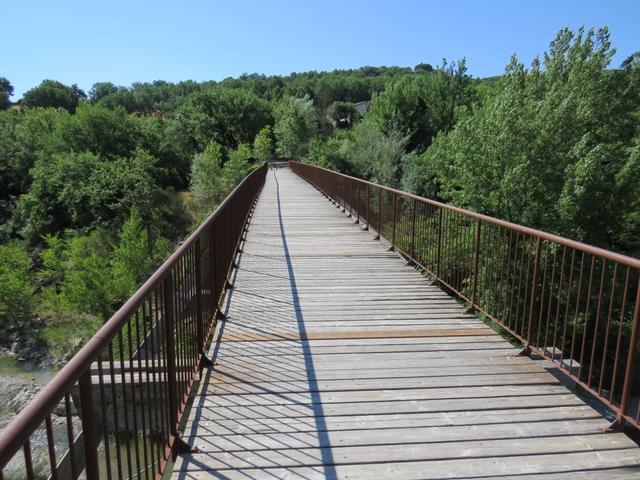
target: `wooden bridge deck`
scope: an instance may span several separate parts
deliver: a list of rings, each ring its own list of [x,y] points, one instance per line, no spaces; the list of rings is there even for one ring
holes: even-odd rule
[[[573,394],[539,363],[517,356],[514,348],[425,278],[334,207],[312,187],[286,169],[270,172],[253,216],[228,303],[228,320],[219,324],[218,341],[212,349],[216,367],[204,374],[183,438],[200,452],[178,458],[172,478],[273,479],[305,479],[546,478],[612,479],[640,477],[640,448],[623,433],[602,433],[608,422]]]

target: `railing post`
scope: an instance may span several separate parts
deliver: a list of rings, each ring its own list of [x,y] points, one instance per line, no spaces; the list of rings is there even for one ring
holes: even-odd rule
[[[354,192],[353,194],[354,186],[354,182],[348,178],[347,183],[348,181],[348,187],[349,207],[349,215],[347,216],[351,217],[353,216],[353,212]]]
[[[95,422],[93,408],[93,389],[91,381],[91,368],[89,366],[79,379],[79,390],[82,428],[84,448],[86,479],[99,479],[98,449]]]
[[[624,419],[630,398],[631,392],[631,387],[634,380],[632,377],[634,367],[637,348],[638,328],[640,321],[640,276],[639,274],[638,284],[633,316],[631,333],[629,341],[629,345],[625,375],[619,415],[617,419],[618,427],[622,428],[624,424]]]
[[[366,217],[366,225],[365,230],[369,230],[370,218],[370,189],[368,184],[366,184],[367,196]]]
[[[341,186],[340,191],[341,191],[342,207],[342,211],[346,214],[347,188],[346,182],[344,178],[340,177],[340,182]]]
[[[381,196],[382,189],[378,187],[378,222],[377,235],[373,238],[378,239],[380,239],[381,233],[382,211],[382,201]]]
[[[360,206],[361,200],[361,184],[359,181],[357,184],[357,205],[358,203],[356,210],[357,218],[355,223],[358,224],[360,223],[360,218],[361,204]]]
[[[167,370],[168,404],[168,417],[170,434],[175,437],[177,436],[177,421],[178,415],[177,396],[177,385],[176,362],[175,349],[174,326],[174,293],[172,277],[172,273],[170,270],[163,282],[163,297],[165,324],[165,346]]]
[[[440,277],[441,273],[441,258],[443,227],[443,209],[440,207],[438,210],[438,227],[437,231],[438,231],[437,245],[436,266],[436,278]]]
[[[212,315],[218,315],[217,281],[217,252],[215,248],[215,239],[214,232],[215,234],[214,224],[212,223],[209,228],[208,241],[208,249],[209,253],[208,260],[210,271],[210,278],[208,284],[208,288],[210,296],[210,306]],[[217,321],[217,317],[214,317],[213,322]]]
[[[197,347],[200,355],[204,356],[205,340],[205,335],[204,321],[202,313],[202,289],[201,266],[201,241],[199,236],[194,244],[195,266],[194,264],[195,272],[196,306]]]
[[[393,194],[393,206],[392,229],[392,239],[391,244],[390,251],[394,251],[395,250],[396,240],[396,228],[397,206],[397,195],[394,191]]]
[[[532,279],[530,299],[529,314],[527,332],[527,342],[524,348],[520,353],[522,355],[529,355],[531,352],[531,338],[533,319],[535,307],[535,299],[537,288],[537,278],[539,273],[541,248],[541,238],[537,237],[534,263],[534,267]]]
[[[477,302],[477,288],[478,270],[479,260],[481,241],[481,222],[478,218],[476,225],[475,240],[475,248],[473,268],[472,290],[471,301],[471,308],[474,308]]]
[[[415,238],[416,216],[416,203],[417,203],[415,198],[413,198],[412,201],[412,223],[411,238],[411,242],[410,257],[411,261],[414,261],[415,257]]]

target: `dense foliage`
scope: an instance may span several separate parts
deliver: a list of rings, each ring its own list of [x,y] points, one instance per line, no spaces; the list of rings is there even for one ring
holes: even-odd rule
[[[541,62],[537,58],[528,70],[514,57],[508,66],[495,95],[467,111],[451,132],[442,131],[432,146],[419,157],[414,157],[405,170],[404,187],[422,194],[435,195],[464,207],[638,256],[640,252],[639,200],[640,196],[639,129],[637,120],[640,113],[640,67],[637,56],[630,58],[619,70],[607,70],[613,53],[607,30],[574,33],[565,29],[558,34]]]
[[[414,68],[376,67],[274,76],[251,74],[216,82],[136,83],[129,87],[99,81],[86,94],[77,87],[46,79],[12,105],[13,86],[0,76],[0,347],[40,341],[62,356],[74,350],[124,301],[198,221],[206,217],[260,159],[296,158],[469,208],[640,256],[640,55],[631,56],[618,70],[608,67],[613,53],[607,30],[574,32],[564,29],[559,34],[541,60],[536,59],[528,70],[514,56],[504,75],[480,80],[467,76],[465,60],[439,65],[419,64]]]
[[[50,107],[66,109],[69,113],[74,113],[79,103],[80,99],[86,98],[86,94],[75,85],[71,86],[67,86],[55,80],[44,80],[40,85],[26,92],[23,96],[21,103],[26,106],[33,107]]]

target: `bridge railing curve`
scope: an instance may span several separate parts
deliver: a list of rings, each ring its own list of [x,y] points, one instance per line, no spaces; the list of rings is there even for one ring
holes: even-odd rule
[[[638,333],[640,310],[640,260],[548,233],[466,210],[307,164],[290,162],[292,170],[307,181],[367,228],[374,230],[414,265],[428,274],[438,283],[466,302],[476,311],[522,342],[525,354],[536,353],[550,360],[554,366],[611,408],[617,417],[611,428],[620,428],[626,423],[640,428],[640,352]]]
[[[254,203],[265,181],[267,166],[263,165],[247,176],[222,203],[183,243],[11,422],[0,434],[0,479],[27,478],[76,479],[82,474],[88,479],[107,478],[160,478],[172,456],[182,449],[189,448],[179,439],[178,428],[198,369],[205,360],[203,352],[218,317],[228,284],[228,278]]]

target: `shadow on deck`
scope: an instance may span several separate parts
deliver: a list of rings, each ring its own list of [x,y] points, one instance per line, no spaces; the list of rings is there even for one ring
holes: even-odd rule
[[[214,367],[204,372],[183,437],[200,452],[178,458],[172,478],[270,479],[279,478],[331,479],[516,478],[640,478],[640,449],[623,433],[602,433],[608,421],[534,361],[515,355],[518,351],[417,272],[339,212],[314,189],[286,169],[270,172],[250,225],[226,307],[227,320],[220,323],[212,350]]]

